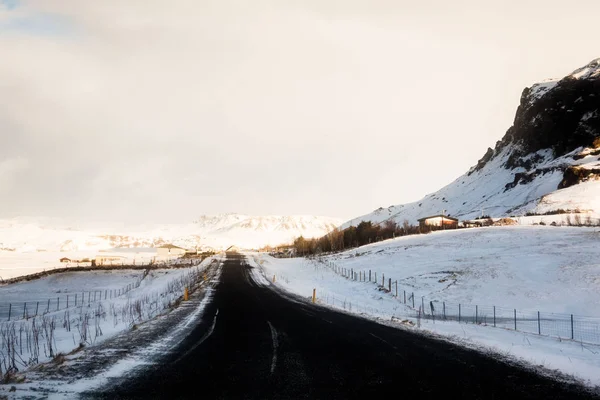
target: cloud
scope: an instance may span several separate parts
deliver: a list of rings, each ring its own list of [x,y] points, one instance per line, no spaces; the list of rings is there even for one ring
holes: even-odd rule
[[[456,5],[431,8],[405,2],[340,2],[214,1],[102,1],[32,0],[0,13],[0,26],[14,25],[9,35],[0,28],[0,54],[10,54],[0,65],[0,162],[17,158],[29,161],[11,187],[0,216],[25,214],[128,220],[187,220],[200,213],[236,211],[247,213],[308,213],[350,217],[379,206],[411,200],[448,182],[471,166],[511,123],[522,87],[549,74],[568,72],[593,58],[593,23],[586,25],[581,11],[578,25],[558,35],[536,19],[507,21],[511,12]],[[528,33],[541,31],[549,38],[541,44]],[[563,18],[544,2],[552,17]],[[565,19],[577,11],[566,10]]]

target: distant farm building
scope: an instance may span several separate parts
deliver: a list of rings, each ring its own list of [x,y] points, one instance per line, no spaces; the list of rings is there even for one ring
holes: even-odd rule
[[[70,263],[71,261],[72,260],[66,257],[64,257],[60,259],[60,262],[63,263]]]
[[[98,255],[95,259],[95,264],[100,266],[103,265],[118,265],[123,263],[126,258],[126,257],[114,255]]]
[[[441,215],[437,215],[425,217],[418,220],[420,227],[424,227],[428,226],[439,227],[450,229],[458,228],[458,219],[448,216],[440,214]]]
[[[185,248],[182,248],[171,244],[167,244],[157,248],[157,256],[160,257],[176,257],[185,255],[187,251]]]

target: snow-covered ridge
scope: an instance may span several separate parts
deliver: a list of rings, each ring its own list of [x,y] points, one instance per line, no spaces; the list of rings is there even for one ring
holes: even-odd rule
[[[51,224],[46,221],[37,224],[33,218],[18,218],[0,221],[0,251],[32,252],[45,251],[61,251],[65,252],[84,251],[94,251],[119,247],[156,247],[166,243],[172,243],[185,248],[222,249],[234,245],[244,248],[252,248],[286,243],[298,236],[315,237],[321,236],[339,225],[342,221],[334,218],[314,216],[252,216],[236,214],[224,214],[212,216],[201,216],[194,223],[109,229],[97,228],[74,228],[63,222],[55,221]]]
[[[600,57],[561,79],[544,81],[524,90],[514,123],[493,149],[489,148],[477,165],[448,185],[417,202],[378,209],[370,213],[348,221],[342,227],[356,225],[362,221],[382,222],[390,219],[400,223],[407,220],[414,225],[420,217],[442,213],[463,219],[470,219],[484,214],[496,217],[523,215],[528,212],[541,213],[563,210],[575,210],[600,215],[600,127]]]

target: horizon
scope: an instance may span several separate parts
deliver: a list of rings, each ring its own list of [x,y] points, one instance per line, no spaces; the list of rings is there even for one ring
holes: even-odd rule
[[[434,7],[410,3],[379,1],[367,5],[351,1],[341,6],[332,1],[283,4],[267,0],[248,6],[235,1],[208,4],[133,2],[72,3],[64,0],[22,2],[0,1],[0,49],[12,57],[0,67],[0,95],[9,100],[0,107],[0,128],[5,144],[0,152],[0,194],[4,200],[0,219],[31,216],[79,221],[112,221],[131,225],[191,222],[200,215],[223,215],[233,210],[246,215],[317,215],[349,220],[382,207],[413,202],[453,182],[479,160],[511,127],[523,88],[546,79],[559,79],[599,56],[594,51],[594,10],[600,11],[600,4],[589,0],[586,7],[563,9],[559,2],[535,2],[495,5],[463,0],[449,5],[439,0]],[[556,31],[559,23],[570,27]]]

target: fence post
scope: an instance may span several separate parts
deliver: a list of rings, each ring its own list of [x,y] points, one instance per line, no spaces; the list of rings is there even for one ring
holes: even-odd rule
[[[514,309],[514,329],[516,332],[517,328],[517,324],[516,313],[516,309]]]
[[[107,291],[105,288],[105,301],[107,298]]]
[[[406,304],[406,292],[404,289],[403,294],[404,300],[404,304]]]
[[[390,293],[391,291],[391,278],[389,278],[388,286]]]
[[[75,294],[75,306],[77,306],[77,296],[79,295]]]
[[[385,287],[385,274],[382,274],[382,287]]]
[[[398,283],[399,282],[395,281],[395,285],[396,299],[398,296]]]
[[[59,309],[59,303],[60,297],[57,297],[57,312]]]
[[[36,311],[35,316],[39,315],[38,314],[39,305],[39,301],[37,302],[36,303]]]
[[[540,317],[540,313],[538,310],[537,314],[538,320],[538,334],[541,335],[541,328]]]
[[[48,299],[47,311],[45,312],[48,313],[49,311],[50,303],[50,299]]]
[[[493,322],[495,328],[496,326],[496,306],[493,306]]]
[[[10,321],[11,315],[12,305],[13,304],[9,303],[9,308],[8,321]]]
[[[66,308],[69,308],[69,296],[67,293],[67,299]]]
[[[369,270],[369,282],[371,282],[371,270]]]
[[[571,338],[573,341],[574,337],[574,325],[573,314],[571,314]]]
[[[378,281],[377,280],[377,274],[375,271],[374,276],[376,285]]]
[[[475,320],[475,324],[478,324],[478,305],[476,305],[476,311]]]
[[[25,319],[26,315],[26,301],[24,304],[23,315],[23,319]]]
[[[412,292],[412,296],[413,310],[415,307],[415,303],[414,292]]]
[[[445,321],[446,319],[446,313],[445,306],[445,302],[443,302],[443,317]]]
[[[459,324],[461,321],[461,305],[459,302],[458,308],[459,312],[458,317]]]
[[[424,296],[422,296],[422,306],[423,314],[425,315],[424,299]]]

